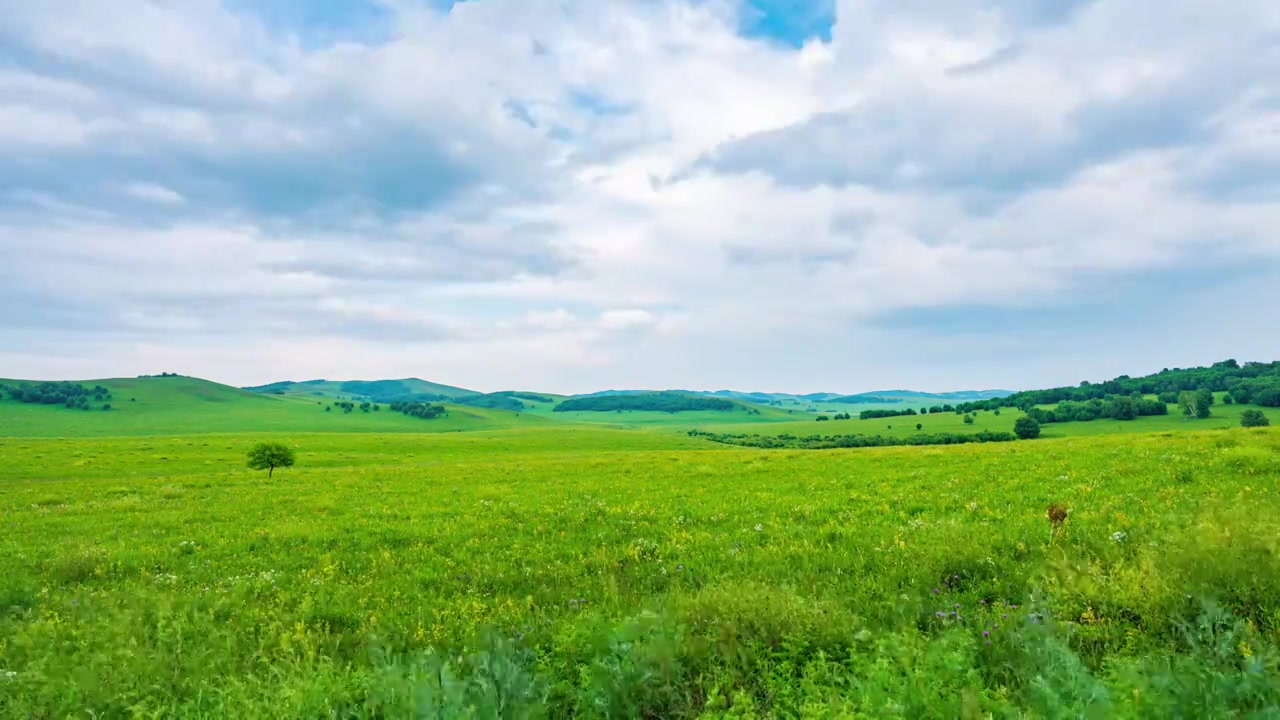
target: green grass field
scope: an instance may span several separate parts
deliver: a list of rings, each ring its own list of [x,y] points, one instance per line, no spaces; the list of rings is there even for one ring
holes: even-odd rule
[[[1047,425],[1043,439],[991,445],[816,451],[746,449],[686,436],[689,426],[748,433],[893,434],[1009,430],[1018,411],[981,412],[972,426],[953,414],[818,423],[801,413],[555,413],[543,402],[522,413],[451,406],[448,419],[423,420],[389,412],[327,412],[311,398],[258,395],[188,377],[109,381],[113,411],[0,403],[0,717],[381,718],[418,717],[1073,717],[1270,717],[1280,694],[1280,429],[1237,429],[1241,406],[1215,405],[1213,418],[1190,422],[1179,416]],[[247,450],[261,439],[295,447],[299,465],[267,477],[244,466]],[[1071,511],[1052,537],[1046,509],[1055,502]]]
[[[429,434],[295,433],[270,435],[297,448],[299,464],[270,480],[242,465],[252,435],[0,440],[0,683],[0,717],[330,717],[493,716],[600,717],[1143,717],[1261,712],[1279,702],[1276,645],[1280,628],[1280,434],[1273,430],[1086,437],[982,446],[813,452],[748,450],[707,444],[678,434],[548,425],[534,428]],[[1071,515],[1051,544],[1044,508],[1053,501],[1070,506]]]

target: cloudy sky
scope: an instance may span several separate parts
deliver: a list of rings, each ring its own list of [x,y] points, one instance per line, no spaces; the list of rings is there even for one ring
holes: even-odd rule
[[[1215,361],[1280,358],[1280,4],[1272,0],[947,0],[169,0],[0,0],[0,377],[88,378],[174,371],[241,385],[284,379],[418,377],[485,390],[589,391],[610,386],[790,391],[1034,387]]]

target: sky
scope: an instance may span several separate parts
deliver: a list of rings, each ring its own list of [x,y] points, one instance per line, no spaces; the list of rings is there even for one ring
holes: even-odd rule
[[[1215,362],[1280,358],[1280,5],[1273,0],[1003,0],[180,0],[0,0],[0,378],[82,379],[176,372],[243,386],[281,380],[418,377],[485,391],[520,389],[573,393],[610,388],[676,388],[790,392],[1034,388]]]

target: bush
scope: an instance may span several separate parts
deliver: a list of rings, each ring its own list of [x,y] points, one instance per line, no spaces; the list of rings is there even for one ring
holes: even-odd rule
[[[1257,427],[1265,427],[1270,425],[1269,418],[1259,410],[1253,409],[1245,410],[1241,417],[1241,426],[1246,428]]]
[[[292,449],[280,443],[259,443],[252,448],[248,454],[248,467],[255,470],[268,469],[270,479],[276,467],[294,467],[296,457]]]
[[[1038,438],[1041,433],[1041,428],[1040,423],[1033,418],[1028,416],[1018,418],[1014,425],[1014,433],[1021,439],[1025,440]]]

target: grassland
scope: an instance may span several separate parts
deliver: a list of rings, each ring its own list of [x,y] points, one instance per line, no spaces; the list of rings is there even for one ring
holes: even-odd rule
[[[1003,445],[812,452],[751,450],[707,444],[672,432],[632,432],[549,421],[537,426],[436,434],[275,433],[299,452],[299,466],[270,480],[243,467],[243,453],[257,437],[240,433],[161,437],[0,439],[0,717],[1100,717],[1267,717],[1280,702],[1280,488],[1280,433],[1276,429],[1073,437]],[[1070,517],[1051,541],[1044,508],[1053,501],[1071,507]]]

